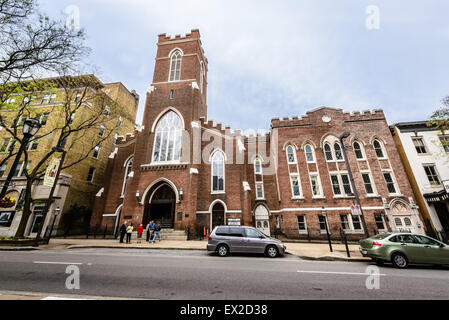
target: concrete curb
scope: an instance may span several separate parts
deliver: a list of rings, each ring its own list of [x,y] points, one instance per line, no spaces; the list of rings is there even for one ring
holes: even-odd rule
[[[347,262],[367,262],[371,261],[371,259],[363,258],[344,258],[328,256],[319,257],[301,256],[296,256],[299,258],[304,260],[317,261],[324,261]]]
[[[0,247],[0,251],[31,251],[40,250],[39,248],[33,247]]]
[[[205,248],[192,248],[172,247],[123,247],[111,246],[107,246],[97,245],[99,246],[93,245],[75,245],[67,247],[67,249],[79,249],[96,248],[117,249],[129,249],[138,250],[136,249],[145,250],[181,250],[200,251],[204,251],[208,250]]]

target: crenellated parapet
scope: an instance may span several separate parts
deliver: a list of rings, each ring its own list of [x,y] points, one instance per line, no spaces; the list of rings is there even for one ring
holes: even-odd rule
[[[341,109],[323,107],[307,112],[305,116],[299,117],[295,116],[291,118],[287,117],[282,118],[273,118],[271,122],[271,128],[294,127],[309,126],[316,125],[318,121],[327,124],[335,120],[338,120],[344,122],[370,121],[377,120],[385,120],[385,115],[382,109],[346,112]]]
[[[133,133],[128,133],[124,136],[118,136],[117,138],[116,145],[119,147],[125,145],[127,145],[131,143],[135,142],[136,138],[136,131],[133,135]]]

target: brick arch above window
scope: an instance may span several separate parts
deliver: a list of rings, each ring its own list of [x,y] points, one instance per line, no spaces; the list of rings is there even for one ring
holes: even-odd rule
[[[180,117],[182,124],[183,129],[185,129],[185,124],[184,119],[181,113],[175,108],[171,106],[165,109],[158,115],[153,123],[151,131],[151,133],[154,133],[159,122],[169,111],[173,111],[174,112]]]
[[[308,139],[304,141],[303,140],[303,144],[302,142],[300,149],[301,147],[301,150],[304,150],[306,145],[311,145],[315,151],[317,148],[317,146],[312,140]]]
[[[285,142],[282,149],[283,151],[287,151],[286,150],[289,145],[294,146],[294,149],[295,147],[296,151],[299,151],[300,149],[296,143],[291,140],[289,140]]]
[[[177,47],[175,48],[173,48],[170,52],[168,56],[170,58],[172,57],[174,53],[178,51],[179,53],[180,51],[181,56],[184,56],[184,52],[181,48]]]
[[[327,143],[331,146],[334,146],[335,142],[338,142],[339,144],[339,139],[337,135],[333,133],[328,133],[324,135],[323,135],[321,139],[320,140],[320,147],[323,148],[324,148],[325,143]]]
[[[370,145],[373,145],[375,140],[379,140],[385,147],[388,144],[386,140],[383,138],[377,135],[374,135],[370,137],[369,142]]]
[[[366,147],[367,144],[366,143],[362,138],[357,135],[351,136],[351,139],[349,141],[350,145],[353,145],[355,141],[356,142],[358,142],[362,145],[360,146]]]

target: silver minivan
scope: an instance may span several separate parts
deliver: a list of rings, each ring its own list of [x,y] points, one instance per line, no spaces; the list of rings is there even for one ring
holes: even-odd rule
[[[231,226],[219,226],[214,229],[208,239],[207,251],[217,252],[219,256],[224,257],[231,253],[256,253],[265,254],[271,258],[275,258],[280,255],[284,255],[286,247],[282,243],[281,241],[272,238],[251,227]]]

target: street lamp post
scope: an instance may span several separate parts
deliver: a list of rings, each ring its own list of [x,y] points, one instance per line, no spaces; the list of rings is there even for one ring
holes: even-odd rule
[[[53,231],[53,230],[56,219],[59,214],[61,210],[60,207],[57,207],[54,212],[54,217],[50,232],[48,238],[49,242]]]
[[[329,248],[330,248],[330,252],[333,252],[332,242],[331,241],[328,225],[327,212],[323,206],[321,211],[322,215],[323,217],[324,215],[325,223],[325,227],[328,240]]]
[[[351,133],[348,131],[346,131],[339,137],[342,148],[345,161],[348,172],[351,185],[351,186],[353,190],[356,202],[360,209],[361,215],[361,220],[365,233],[366,237],[369,238],[369,234],[365,220],[363,211],[358,192],[356,187],[355,184],[352,171],[350,165],[346,150],[344,143],[344,139],[348,138],[349,137]]]
[[[37,133],[41,126],[40,122],[36,119],[28,119],[24,122],[23,129],[23,134],[24,136],[21,142],[20,147],[13,164],[11,168],[8,176],[6,180],[3,185],[2,189],[0,193],[0,199],[3,199],[5,196],[9,187],[15,171],[20,160],[21,156],[27,145],[33,136]]]
[[[50,194],[45,207],[42,213],[42,222],[39,227],[35,240],[34,247],[38,247],[39,245],[40,235],[41,233],[46,220],[46,217],[54,198],[54,194],[58,181],[64,161],[65,160],[66,152],[62,147],[59,146],[52,149],[56,152],[61,152],[62,154],[61,160],[58,168],[52,188],[50,192]]]

